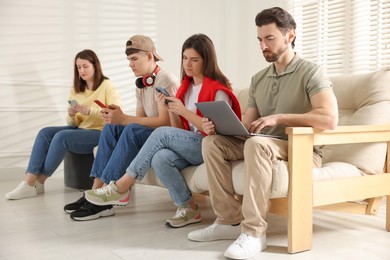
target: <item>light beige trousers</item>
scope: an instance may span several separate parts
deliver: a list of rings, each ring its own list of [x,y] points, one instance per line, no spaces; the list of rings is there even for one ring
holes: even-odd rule
[[[204,138],[202,145],[202,154],[207,170],[210,198],[215,213],[217,217],[215,223],[222,224],[237,224],[241,222],[241,231],[255,237],[259,237],[266,232],[267,226],[266,217],[271,193],[272,181],[272,161],[279,160],[288,160],[288,142],[285,140],[257,136],[247,138],[212,135]],[[236,198],[234,192],[232,178],[232,172],[230,161],[241,160],[245,158],[244,191],[242,205]],[[321,166],[321,158],[318,154],[314,153],[314,165],[317,167]]]

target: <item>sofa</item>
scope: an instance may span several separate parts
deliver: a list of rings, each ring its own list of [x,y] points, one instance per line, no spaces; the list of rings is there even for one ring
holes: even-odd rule
[[[388,84],[390,80],[390,71],[386,70],[353,75],[343,75],[331,77],[334,87],[334,91],[338,101],[339,111],[339,125],[373,125],[390,124],[390,92]],[[317,181],[374,174],[383,172],[386,155],[386,142],[346,145],[334,145],[324,147],[323,167],[313,169],[313,180]],[[91,168],[92,160],[70,154],[65,159],[65,185],[72,188],[87,189],[91,188],[91,182],[88,177],[89,171],[85,170]],[[207,194],[208,190],[207,175],[205,164],[188,167],[181,171],[190,190],[194,193]],[[288,163],[284,161],[275,161],[273,168],[273,178],[271,198],[285,198],[288,194],[289,184]],[[231,161],[234,189],[237,195],[243,195],[244,161]],[[164,187],[151,169],[142,181],[138,182],[140,184]],[[247,102],[248,88],[234,90],[244,113]],[[77,175],[86,175],[81,177]]]
[[[288,136],[288,162],[282,161],[275,161],[273,167],[273,181],[272,186],[270,212],[282,215],[287,217],[287,252],[296,253],[311,249],[313,232],[313,209],[338,211],[370,215],[375,215],[384,198],[386,198],[385,229],[390,232],[390,89],[390,70],[381,70],[375,72],[356,74],[342,75],[331,77],[339,108],[339,126],[334,130],[323,130],[310,127],[289,127],[285,129]],[[206,167],[202,164],[184,169],[182,173],[190,190],[194,193],[207,194],[208,190]],[[235,161],[231,162],[234,190],[239,199],[243,193],[243,188],[244,161]],[[324,145],[323,166],[315,169],[311,163],[313,156],[313,149],[314,145]],[[151,169],[146,176],[139,184],[164,187]],[[235,91],[242,108],[246,107],[248,89],[240,89]],[[88,172],[79,171],[83,163],[71,156],[68,169],[75,169],[88,176]],[[79,186],[78,180],[70,182]]]
[[[331,77],[339,108],[339,125],[375,125],[390,124],[390,70],[382,70],[374,72],[352,75],[343,75]],[[370,174],[382,173],[385,165],[386,152],[387,146],[385,142],[378,143],[369,143],[346,145],[329,145],[324,147],[323,167],[313,169],[313,180],[318,181],[337,178],[341,178],[359,176]],[[271,198],[282,198],[288,195],[289,182],[288,165],[287,161],[275,161],[273,167],[273,178]],[[181,171],[185,179],[190,190],[194,193],[200,193],[207,194],[208,190],[207,175],[205,164],[189,167]],[[243,195],[243,187],[244,161],[231,161],[234,188],[236,195]],[[140,183],[143,184],[164,187],[164,186],[151,170]],[[244,113],[247,102],[249,88],[244,89],[236,89],[235,92]]]

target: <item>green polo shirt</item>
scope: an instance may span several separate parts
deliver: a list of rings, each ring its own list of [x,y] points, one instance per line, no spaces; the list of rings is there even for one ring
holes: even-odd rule
[[[262,117],[275,114],[300,114],[308,112],[312,109],[310,98],[315,94],[321,91],[332,89],[332,84],[326,74],[319,66],[312,62],[303,59],[296,55],[287,67],[284,73],[277,75],[275,69],[274,64],[259,72],[252,77],[248,102],[248,107],[253,108],[257,108]],[[263,129],[261,133],[266,134],[281,136],[285,139],[287,139],[285,132],[285,126],[277,126]]]

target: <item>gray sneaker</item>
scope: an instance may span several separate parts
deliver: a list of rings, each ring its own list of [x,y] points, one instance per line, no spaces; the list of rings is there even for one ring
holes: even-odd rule
[[[185,226],[190,224],[197,223],[201,221],[201,216],[200,211],[197,205],[195,210],[189,207],[179,208],[177,210],[175,215],[171,218],[166,221],[166,225],[170,227],[176,228]]]

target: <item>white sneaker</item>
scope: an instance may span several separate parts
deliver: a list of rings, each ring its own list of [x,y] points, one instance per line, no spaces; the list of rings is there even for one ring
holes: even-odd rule
[[[44,184],[42,184],[38,181],[36,181],[35,185],[37,193],[38,194],[43,194],[45,191]]]
[[[266,249],[267,247],[266,240],[266,236],[265,234],[259,238],[253,237],[247,234],[243,233],[241,233],[241,234],[237,240],[231,244],[225,252],[223,256],[234,259],[245,259],[253,257],[257,254]]]
[[[5,195],[5,198],[11,200],[15,200],[33,197],[36,197],[37,195],[37,190],[35,186],[30,186],[26,181],[22,181],[15,189]]]
[[[220,240],[226,240],[235,239],[240,235],[241,229],[240,225],[235,226],[229,225],[213,224],[203,229],[193,231],[188,234],[188,239],[194,241],[198,241],[202,242]]]

